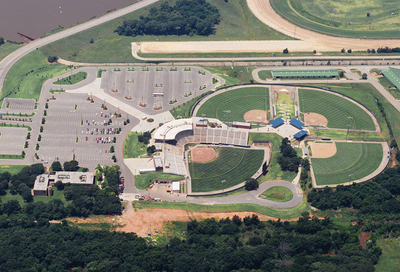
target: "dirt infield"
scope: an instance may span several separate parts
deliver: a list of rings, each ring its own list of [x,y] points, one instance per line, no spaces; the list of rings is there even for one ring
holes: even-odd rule
[[[267,116],[267,112],[262,110],[251,110],[247,112],[246,112],[243,117],[246,122],[256,122],[261,123],[259,122],[268,123]]]
[[[192,149],[191,150],[191,160],[194,162],[202,162],[200,163],[208,162],[212,160],[216,157],[216,153],[214,149],[213,148],[203,147],[197,147]]]
[[[335,143],[318,143],[310,142],[309,144],[311,148],[312,156],[314,158],[326,158],[331,157],[336,154],[337,150]]]
[[[321,126],[326,127],[328,122],[326,118],[322,115],[315,113],[304,113],[304,121],[306,125],[317,126]]]

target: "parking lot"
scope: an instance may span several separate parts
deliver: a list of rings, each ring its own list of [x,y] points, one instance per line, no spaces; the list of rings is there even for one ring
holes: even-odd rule
[[[108,110],[101,109],[103,101],[93,98],[94,104],[87,100],[87,95],[81,94],[75,94],[61,93],[56,96],[57,100],[48,100],[47,116],[45,116],[45,124],[41,125],[43,128],[42,138],[39,143],[40,147],[37,153],[42,162],[50,164],[55,160],[62,162],[72,160],[74,155],[76,160],[83,166],[93,169],[97,164],[104,165],[110,165],[114,164],[111,158],[114,153],[110,153],[110,146],[116,146],[115,141],[124,141],[119,136],[118,131],[124,129],[124,122],[129,118],[131,122],[139,122],[134,118],[125,113],[121,112],[122,117],[118,118],[113,114],[118,113],[118,109],[107,104]]]
[[[213,75],[199,67],[136,67],[134,68],[119,68],[119,72],[109,67],[106,72],[103,72],[102,77],[101,88],[108,94],[148,114],[155,114],[172,109],[174,107],[212,89],[215,85],[211,84]],[[174,103],[170,102],[177,101]]]
[[[21,153],[24,149],[24,145],[26,140],[27,132],[27,128],[2,127],[0,127],[0,154],[13,155],[20,155]]]
[[[35,104],[35,100],[31,99],[25,99],[9,98],[5,98],[0,112],[3,113],[11,113],[20,114],[18,113],[27,114],[31,114],[34,110]]]

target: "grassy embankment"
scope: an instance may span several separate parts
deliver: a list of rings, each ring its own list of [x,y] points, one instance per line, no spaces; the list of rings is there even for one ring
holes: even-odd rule
[[[245,0],[230,1],[210,0],[208,1],[219,9],[221,16],[221,22],[217,27],[215,35],[205,36],[159,36],[148,35],[133,37],[120,36],[113,31],[126,20],[138,19],[142,16],[147,16],[150,8],[155,7],[159,8],[167,0],[163,0],[129,14],[76,34],[40,48],[47,55],[55,55],[67,60],[74,61],[99,63],[106,62],[138,62],[138,60],[134,59],[131,52],[131,42],[157,41],[204,41],[247,40],[285,40],[292,39],[270,28],[262,23],[251,13],[246,4]],[[173,5],[176,0],[170,0],[168,4]],[[93,39],[94,43],[88,42]]]
[[[293,194],[291,190],[290,190],[285,187],[280,186],[276,186],[271,188],[270,188],[261,194],[265,199],[277,202],[285,202],[289,201],[293,198]]]
[[[15,44],[8,42],[6,42],[0,46],[0,61],[6,57],[8,55],[22,46],[24,45],[22,44]]]
[[[150,173],[138,175],[135,176],[135,187],[140,190],[144,190],[150,187],[151,183],[156,179],[163,180],[177,180],[182,179],[185,177],[177,175],[167,174],[166,174],[162,172],[152,172],[154,173]]]
[[[79,73],[75,73],[67,77],[61,78],[63,79],[59,79],[56,81],[52,83],[55,85],[73,85],[86,79],[87,77],[87,72],[77,72]]]
[[[140,133],[131,131],[126,138],[124,144],[123,150],[123,154],[124,158],[137,158],[141,156],[142,155],[146,155],[147,153],[147,145],[143,144],[143,143],[138,141],[138,136],[142,134]]]

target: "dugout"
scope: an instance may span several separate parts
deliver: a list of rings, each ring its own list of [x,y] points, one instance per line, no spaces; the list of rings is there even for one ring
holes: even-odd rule
[[[242,122],[234,121],[233,120],[232,127],[237,128],[249,129],[251,128],[251,124],[246,122]]]
[[[302,130],[298,132],[299,133],[294,134],[294,138],[297,140],[300,140],[304,138],[308,133],[307,131]]]

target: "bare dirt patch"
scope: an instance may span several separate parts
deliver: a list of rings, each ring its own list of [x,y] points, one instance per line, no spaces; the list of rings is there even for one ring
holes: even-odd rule
[[[246,112],[243,117],[246,122],[249,122],[268,123],[267,116],[267,112],[263,110],[251,110],[247,112]]]
[[[321,126],[326,127],[328,122],[326,118],[322,115],[315,113],[304,113],[304,120],[306,125],[315,126]]]
[[[311,146],[312,156],[314,158],[326,158],[331,157],[336,154],[337,150],[335,143],[318,143],[310,142],[309,145]]]
[[[208,162],[212,160],[216,157],[216,153],[214,149],[212,148],[205,147],[201,148],[197,147],[191,150],[191,158],[193,162],[202,162],[200,163]]]

